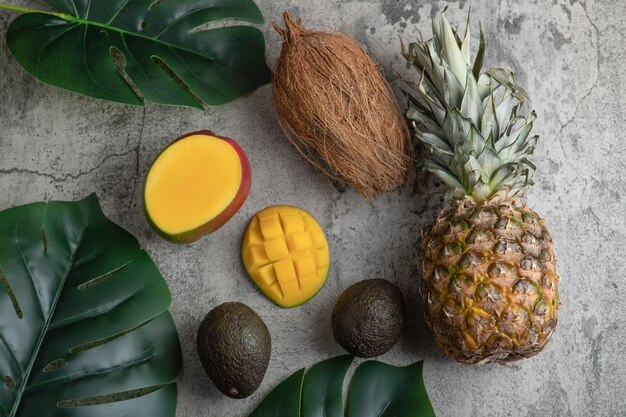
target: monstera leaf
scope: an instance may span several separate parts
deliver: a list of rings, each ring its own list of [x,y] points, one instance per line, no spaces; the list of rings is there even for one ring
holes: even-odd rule
[[[357,368],[352,379],[348,395],[347,417],[434,417],[435,414],[424,386],[421,361],[405,367],[397,367],[374,361],[367,361]],[[274,389],[249,417],[344,417],[344,409],[342,397],[342,389],[344,378],[354,359],[350,356],[339,356],[316,364],[307,373],[302,369],[293,374]]]
[[[170,295],[166,284],[150,257],[140,248],[136,239],[103,215],[96,197],[92,195],[83,201],[38,203],[0,211],[0,379],[0,416],[7,417],[104,417],[137,415],[155,417],[174,417],[177,391],[175,380],[181,364],[181,353],[176,328],[168,310]]]
[[[202,25],[226,19],[233,19],[262,24],[263,18],[253,0],[44,0],[48,4],[60,12],[44,12],[0,3],[0,8],[26,13],[14,19],[7,33],[7,44],[18,62],[33,76],[52,85],[92,97],[134,105],[142,105],[145,100],[161,104],[188,106],[202,109],[201,102],[211,105],[221,105],[251,91],[270,81],[271,73],[265,62],[265,48],[263,35],[258,29],[243,25],[207,28]]]

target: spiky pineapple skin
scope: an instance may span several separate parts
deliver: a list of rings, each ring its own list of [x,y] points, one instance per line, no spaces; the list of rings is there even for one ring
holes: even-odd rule
[[[421,293],[424,304],[425,318],[439,346],[446,354],[460,363],[477,364],[492,362],[502,363],[533,356],[542,350],[550,338],[556,326],[559,303],[556,263],[551,236],[542,217],[528,207],[522,198],[501,199],[496,198],[478,204],[469,198],[455,202],[453,206],[442,210],[428,232],[423,235],[423,251]]]

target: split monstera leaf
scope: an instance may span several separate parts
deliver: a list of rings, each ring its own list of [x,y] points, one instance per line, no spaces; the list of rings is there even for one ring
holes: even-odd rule
[[[429,399],[423,380],[423,370],[421,361],[405,367],[398,367],[375,361],[363,362],[355,371],[349,388],[347,409],[344,414],[344,405],[342,391],[345,376],[353,361],[353,357],[349,355],[335,357],[318,363],[306,371],[302,369],[294,373],[270,392],[253,413],[248,417],[399,417],[436,417]]]
[[[6,40],[10,50],[19,63],[35,78],[61,88],[96,98],[134,105],[143,105],[145,101],[161,104],[193,107],[202,109],[202,103],[209,105],[222,105],[250,92],[271,80],[271,72],[266,63],[264,37],[257,28],[242,25],[214,27],[206,29],[206,25],[229,19],[259,24],[263,22],[263,16],[253,0],[44,0],[47,4],[58,11],[35,10],[0,2],[0,9],[24,13],[13,21],[8,30]]]
[[[109,417],[125,415],[148,415],[152,417],[175,417],[177,396],[176,380],[181,364],[181,351],[176,328],[169,312],[170,296],[166,283],[148,254],[140,248],[136,239],[104,216],[94,194],[81,201],[37,203],[0,211],[0,417]]]

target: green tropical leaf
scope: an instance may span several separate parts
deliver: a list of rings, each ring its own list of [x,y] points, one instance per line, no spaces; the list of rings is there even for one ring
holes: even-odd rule
[[[267,396],[249,417],[294,417],[300,415],[301,407],[301,395],[305,369],[301,369],[289,377],[268,394]]]
[[[14,19],[7,32],[7,44],[18,62],[37,79],[58,87],[96,98],[134,105],[143,105],[145,101],[169,105],[189,106],[202,109],[202,102],[211,105],[224,104],[254,90],[270,81],[271,73],[265,61],[265,48],[263,35],[257,28],[241,25],[205,29],[203,25],[227,19],[263,23],[261,12],[252,0],[44,0],[60,12],[41,12],[0,3],[0,8],[28,12]]]
[[[0,387],[0,417],[109,417],[125,415],[148,415],[152,417],[174,417],[176,405],[176,378],[181,365],[181,352],[176,328],[168,310],[170,295],[166,283],[148,254],[140,248],[136,239],[104,216],[94,194],[81,201],[37,203],[0,211],[0,376],[4,383]]]
[[[368,361],[363,363],[356,369],[349,390],[346,417],[436,417],[427,394],[423,380],[422,361],[401,368],[375,361]],[[340,417],[344,415],[342,392],[343,381],[353,359],[351,356],[340,356],[320,362],[312,367],[307,373],[302,369],[293,374],[271,391],[250,417]]]
[[[353,361],[352,355],[343,355],[320,362],[314,365],[306,374],[303,385],[302,400],[303,407],[302,414],[303,417],[342,417],[343,411],[342,387],[345,376]]]
[[[405,367],[398,367],[375,361],[369,361],[364,363],[355,371],[350,388],[348,408],[348,415],[354,417],[434,417],[435,414],[427,394],[423,380],[423,362],[421,361]]]

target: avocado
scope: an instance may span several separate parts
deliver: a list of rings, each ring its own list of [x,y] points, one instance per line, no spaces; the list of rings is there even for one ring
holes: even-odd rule
[[[390,282],[383,279],[372,279],[359,282],[349,287],[338,297],[332,313],[332,328],[334,337],[337,343],[350,353],[357,356],[366,358],[378,356],[388,351],[393,347],[400,337],[405,324],[405,308],[402,294],[398,288]]]
[[[271,352],[271,338],[267,327],[259,315],[245,304],[234,302],[227,302],[216,307],[207,314],[200,326],[197,337],[197,349],[200,360],[209,377],[218,389],[224,394],[230,397],[239,399],[248,397],[258,388],[264,377],[268,366]]]

